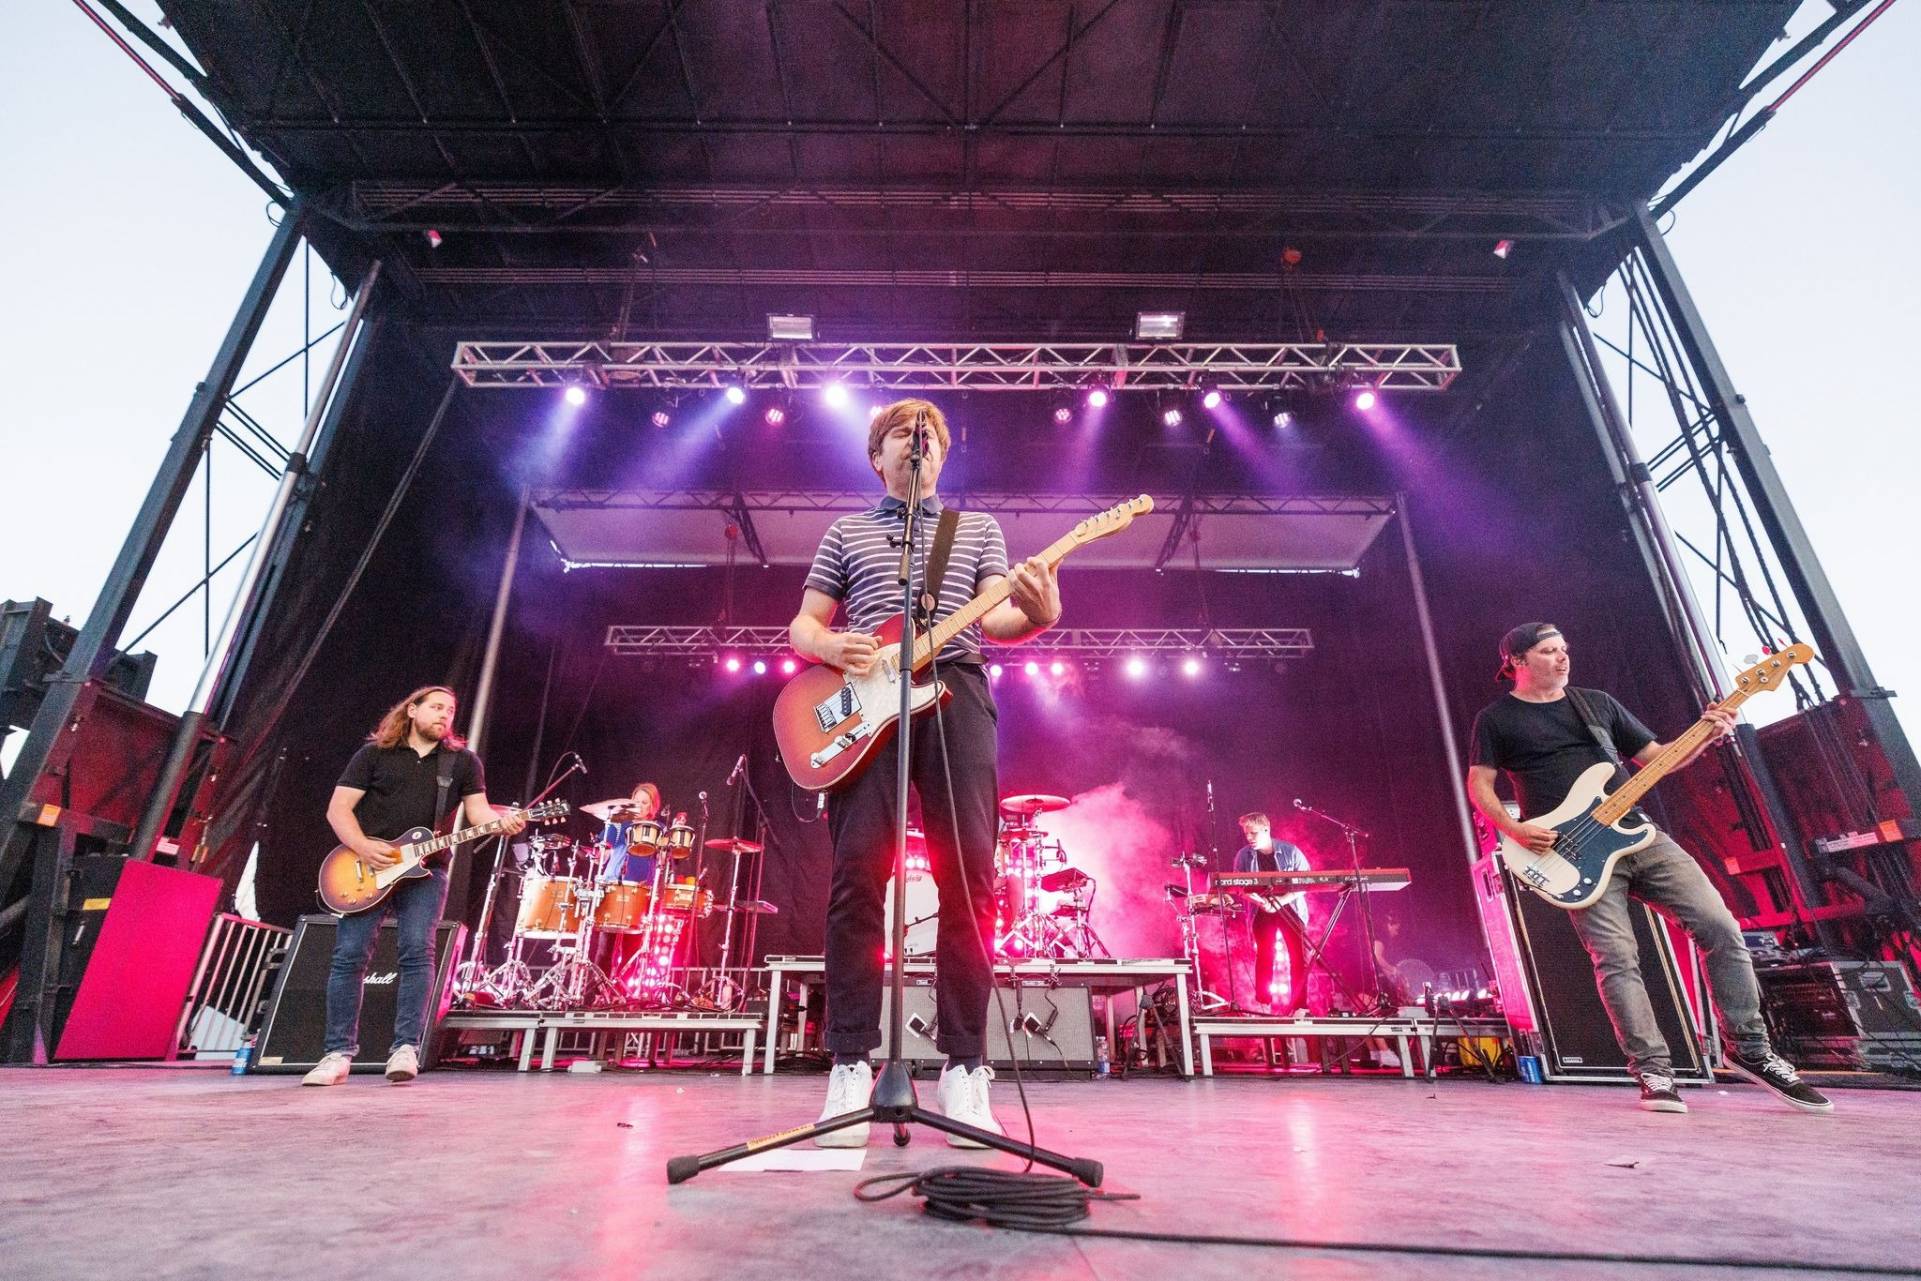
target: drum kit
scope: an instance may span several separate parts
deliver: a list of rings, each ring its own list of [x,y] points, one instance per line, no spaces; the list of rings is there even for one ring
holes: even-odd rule
[[[598,839],[580,840],[542,831],[514,847],[513,866],[503,864],[496,876],[520,876],[521,893],[505,961],[491,971],[465,966],[459,990],[468,1002],[495,1007],[570,1010],[603,1008],[673,1008],[690,1005],[724,1009],[737,1002],[742,986],[727,976],[735,932],[727,929],[718,971],[701,971],[692,955],[692,923],[716,914],[746,914],[748,921],[776,910],[772,904],[738,898],[742,857],[762,852],[758,843],[728,837],[701,842],[684,814],[656,818],[625,797],[581,805],[578,810],[603,824]],[[734,855],[727,903],[717,906],[715,892],[702,883],[696,854],[702,849],[714,855]],[[553,962],[537,975],[528,962],[530,946],[550,946]],[[704,974],[705,988],[691,981]]]
[[[1067,808],[1068,798],[1044,794],[1020,794],[1000,800],[1000,831],[996,849],[996,950],[1015,958],[1086,959],[1111,955],[1091,926],[1090,915],[1097,883],[1086,871],[1069,866],[1068,856],[1060,841],[1044,834],[1034,822],[1040,814]]]

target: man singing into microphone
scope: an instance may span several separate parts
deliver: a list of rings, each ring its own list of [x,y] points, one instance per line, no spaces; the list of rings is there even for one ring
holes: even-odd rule
[[[949,1057],[937,1088],[940,1110],[957,1121],[998,1133],[987,1095],[993,1071],[983,1063],[984,1037],[992,980],[990,949],[997,803],[996,710],[981,656],[982,637],[1008,645],[1029,639],[1057,622],[1062,610],[1055,570],[1037,557],[1009,568],[1002,530],[991,514],[961,514],[932,617],[937,623],[1007,578],[1012,595],[955,638],[937,655],[938,671],[952,693],[941,733],[931,719],[916,727],[910,763],[939,898],[937,948],[939,1048]],[[898,610],[900,552],[917,426],[922,426],[921,511],[930,518],[917,542],[916,585],[924,582],[938,516],[937,480],[951,443],[943,412],[926,400],[908,399],[886,406],[870,423],[868,461],[888,492],[876,508],[835,520],[820,543],[789,638],[797,652],[858,676],[872,669],[880,644],[873,631]],[[826,931],[827,1045],[835,1058],[822,1120],[866,1106],[874,1080],[867,1055],[879,1045],[885,894],[896,840],[897,778],[891,759],[867,769],[829,801],[828,822],[834,849]],[[866,1145],[870,1126],[862,1122],[822,1135],[815,1143],[830,1147]],[[844,606],[845,631],[829,626]],[[951,1135],[953,1146],[977,1146]]]

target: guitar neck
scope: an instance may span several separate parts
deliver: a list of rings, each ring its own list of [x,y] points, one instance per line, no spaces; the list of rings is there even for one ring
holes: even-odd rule
[[[1715,721],[1702,717],[1676,738],[1618,789],[1594,808],[1593,815],[1597,820],[1611,824],[1618,821],[1658,783],[1701,745],[1719,731]],[[1733,711],[1743,704],[1750,695],[1744,690],[1736,690],[1718,705],[1725,710]]]
[[[988,612],[1011,596],[1011,584],[1004,576],[1000,583],[977,596],[965,606],[937,624],[923,636],[917,634],[913,671],[919,672],[951,641],[968,627],[980,621]],[[1077,545],[1075,534],[1071,531],[1037,554],[1049,566],[1056,565]]]
[[[507,818],[502,817],[483,824],[455,831],[412,846],[415,859],[423,859],[435,853],[472,839],[498,833],[504,828]]]

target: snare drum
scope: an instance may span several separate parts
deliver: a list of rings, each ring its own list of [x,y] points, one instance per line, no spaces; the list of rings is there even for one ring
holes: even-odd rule
[[[713,890],[700,888],[697,882],[690,878],[671,881],[664,890],[661,905],[667,911],[684,912],[693,911],[703,918],[711,914],[713,902]]]
[[[672,857],[676,859],[684,858],[691,854],[696,842],[696,833],[693,827],[683,823],[675,823],[666,830],[666,844]]]
[[[595,925],[601,930],[617,933],[630,933],[639,930],[645,914],[650,893],[648,886],[628,881],[616,881],[603,886],[603,897],[594,914]]]
[[[580,925],[581,896],[578,881],[569,877],[553,877],[531,874],[524,877],[520,907],[515,927],[515,934],[537,938],[557,938],[574,934]]]

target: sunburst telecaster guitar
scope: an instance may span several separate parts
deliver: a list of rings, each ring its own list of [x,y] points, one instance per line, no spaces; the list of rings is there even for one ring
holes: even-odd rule
[[[772,716],[781,757],[796,784],[813,792],[830,791],[850,783],[891,736],[900,715],[902,615],[896,614],[875,631],[882,645],[868,674],[856,677],[828,664],[813,666],[792,678],[779,693]],[[1048,565],[1055,565],[1077,548],[1126,529],[1137,516],[1153,510],[1153,499],[1144,494],[1079,522],[1068,533],[1038,554]],[[943,646],[1011,595],[1011,584],[1004,579],[914,640],[912,676],[919,674]],[[910,715],[919,716],[950,696],[941,681],[915,681],[910,692]]]
[[[1577,778],[1560,806],[1527,822],[1555,830],[1557,839],[1550,850],[1538,853],[1502,834],[1499,857],[1518,882],[1547,900],[1567,909],[1586,908],[1604,891],[1616,861],[1650,844],[1658,834],[1656,827],[1633,809],[1646,793],[1692,753],[1698,745],[1720,731],[1715,722],[1703,716],[1612,794],[1605,789],[1617,766],[1612,762],[1595,763]],[[1778,687],[1793,666],[1808,662],[1815,656],[1808,644],[1794,644],[1739,674],[1735,690],[1718,706],[1731,711],[1743,704],[1753,693]]]
[[[401,880],[430,875],[426,860],[432,855],[466,841],[499,833],[511,814],[439,837],[428,827],[416,827],[394,839],[378,838],[399,861],[378,869],[345,844],[338,846],[323,859],[318,878],[318,895],[328,911],[342,915],[364,911],[381,904]],[[568,816],[568,804],[562,800],[553,800],[515,811],[531,824],[553,823]]]

